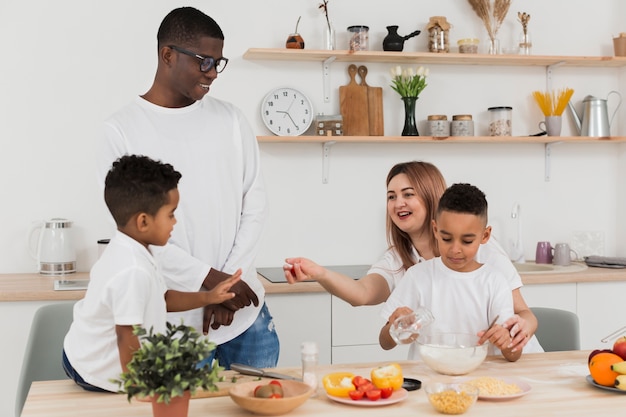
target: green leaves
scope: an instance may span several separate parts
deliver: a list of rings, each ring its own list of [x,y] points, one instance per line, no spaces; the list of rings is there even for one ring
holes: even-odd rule
[[[427,85],[426,78],[429,74],[429,70],[421,66],[415,70],[411,67],[403,70],[401,66],[396,66],[391,69],[392,81],[391,88],[402,96],[400,97],[418,97]]]
[[[168,403],[172,397],[181,396],[186,390],[190,390],[192,394],[200,387],[205,390],[217,391],[216,383],[219,379],[218,373],[225,369],[216,362],[213,367],[208,363],[201,367],[197,366],[203,359],[208,357],[215,348],[215,344],[202,337],[193,328],[181,324],[176,326],[168,322],[165,334],[153,332],[153,328],[148,332],[140,326],[135,326],[133,333],[139,337],[141,345],[127,366],[128,372],[122,373],[119,380],[115,380],[127,395],[129,401],[134,396],[157,397],[157,401]]]

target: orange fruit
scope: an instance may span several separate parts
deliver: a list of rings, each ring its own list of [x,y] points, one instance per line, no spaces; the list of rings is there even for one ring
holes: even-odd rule
[[[621,357],[616,354],[608,352],[602,352],[593,356],[588,365],[591,376],[596,383],[600,385],[613,387],[618,373],[611,370],[611,365],[623,361]]]

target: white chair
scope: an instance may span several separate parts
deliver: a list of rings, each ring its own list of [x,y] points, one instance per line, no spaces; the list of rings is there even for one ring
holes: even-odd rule
[[[579,320],[576,314],[565,310],[551,308],[537,307],[530,308],[538,320],[538,327],[535,334],[540,344],[546,352],[572,350],[580,350],[580,339]]]
[[[37,381],[55,380],[67,378],[62,365],[62,358],[63,340],[73,320],[73,307],[76,302],[65,302],[56,304],[44,305],[35,312],[25,352],[21,373],[17,387],[17,391],[15,407],[15,416],[20,417],[28,393],[32,382]]]

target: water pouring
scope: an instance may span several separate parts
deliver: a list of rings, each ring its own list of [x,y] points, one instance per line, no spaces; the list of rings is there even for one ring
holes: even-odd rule
[[[600,137],[607,137],[611,136],[610,129],[612,121],[617,112],[623,99],[618,91],[612,91],[608,94],[606,100],[589,95],[583,99],[583,111],[581,117],[570,101],[568,106],[576,124],[577,130],[581,136]],[[608,99],[611,94],[615,94],[619,97],[619,101],[610,119],[608,115]]]

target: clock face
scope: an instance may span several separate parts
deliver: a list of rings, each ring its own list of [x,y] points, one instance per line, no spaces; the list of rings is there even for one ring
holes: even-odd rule
[[[310,100],[301,92],[292,88],[278,88],[269,92],[264,99],[261,105],[261,116],[266,127],[274,134],[280,136],[296,136],[304,134],[311,125],[313,118],[313,110]]]

